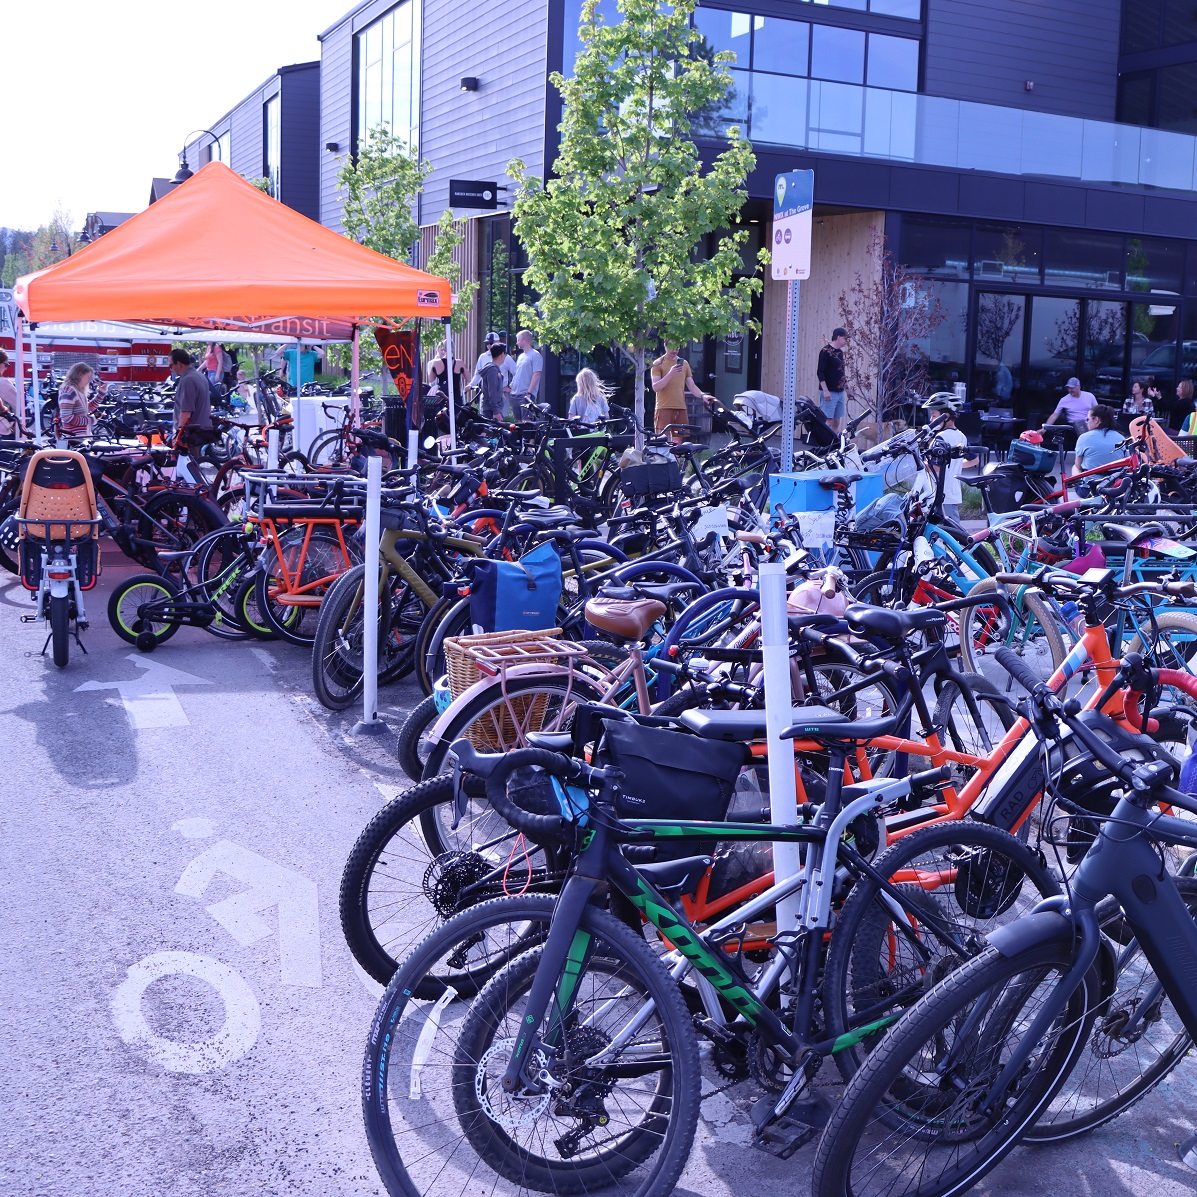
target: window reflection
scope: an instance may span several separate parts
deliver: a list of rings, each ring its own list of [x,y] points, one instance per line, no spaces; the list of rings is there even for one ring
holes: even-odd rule
[[[805,76],[808,72],[810,27],[806,22],[770,18],[757,18],[754,40],[752,65],[754,70],[771,72],[779,74]]]
[[[809,82],[807,80],[754,72],[751,78],[751,136],[753,141],[765,144],[803,146],[807,144],[807,115]]]
[[[965,379],[967,371],[965,356],[967,329],[968,283],[936,282],[927,288],[939,301],[945,317],[930,335],[919,343],[919,348],[927,355],[930,390],[951,390],[954,384]]]
[[[973,277],[981,281],[989,280],[1023,284],[1039,283],[1040,279],[1040,264],[1043,230],[1015,225],[980,225],[975,228],[973,252]]]
[[[858,84],[864,82],[865,34],[860,31],[816,24],[812,29],[811,44],[811,77]]]
[[[916,91],[918,83],[919,55],[919,43],[913,39],[889,36],[871,33],[868,39],[868,57],[867,82],[869,86],[897,90]]]
[[[1049,230],[1047,236],[1045,267],[1046,285],[1122,290],[1123,259],[1122,237],[1086,231]]]
[[[1023,360],[1023,336],[1026,302],[1025,296],[983,292],[978,295],[972,382],[973,394],[989,399],[993,408],[1012,408],[1019,397]]]
[[[420,28],[418,0],[406,0],[357,35],[359,86],[357,114],[357,136],[361,140],[381,125],[412,146],[417,145],[419,117],[419,40]]]

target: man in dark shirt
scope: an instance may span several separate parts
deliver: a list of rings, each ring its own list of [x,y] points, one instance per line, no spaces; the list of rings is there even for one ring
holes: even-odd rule
[[[186,444],[193,444],[203,440],[195,435],[199,430],[212,430],[211,403],[208,381],[193,365],[191,357],[185,350],[177,348],[172,350],[170,368],[177,381],[173,402],[174,406],[174,434],[173,447],[177,449]]]
[[[844,347],[848,340],[847,330],[841,327],[834,330],[830,341],[821,349],[818,360],[817,375],[820,386],[820,407],[830,429],[836,434],[840,432],[846,413]]]
[[[504,405],[504,394],[507,389],[507,377],[504,371],[504,364],[506,360],[506,346],[501,343],[491,344],[490,351],[491,361],[479,371],[479,375],[482,399],[481,406],[483,417],[501,421],[503,417]],[[516,414],[518,418],[519,412],[517,407]]]

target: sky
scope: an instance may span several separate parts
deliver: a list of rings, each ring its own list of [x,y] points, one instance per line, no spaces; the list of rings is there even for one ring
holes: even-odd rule
[[[60,207],[77,231],[90,211],[138,212],[146,206],[153,176],[174,177],[179,152],[191,131],[209,126],[281,66],[319,59],[318,35],[354,6],[354,0],[207,0],[201,5],[124,0],[51,0],[47,3],[7,4],[0,28],[0,87],[5,97],[7,135],[0,159],[0,227],[38,228]]]

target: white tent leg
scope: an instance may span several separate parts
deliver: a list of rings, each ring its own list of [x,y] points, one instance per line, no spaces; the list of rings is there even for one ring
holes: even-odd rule
[[[29,327],[30,331],[30,350],[32,362],[32,392],[34,415],[34,429],[36,443],[40,445],[44,444],[44,438],[42,429],[41,412],[42,405],[39,380],[36,323],[31,323]]]
[[[362,719],[353,730],[355,734],[379,734],[387,730],[387,725],[377,715],[378,668],[379,648],[378,644],[380,589],[380,511],[382,459],[376,455],[367,459],[367,479],[365,523],[363,621],[362,635],[363,661],[363,710]]]
[[[454,365],[453,354],[453,336],[450,318],[445,318],[444,323],[446,351],[446,386],[448,397],[450,444],[451,449],[457,449],[455,413],[453,378]]]
[[[359,386],[360,382],[360,358],[359,327],[354,324],[352,340],[351,361],[350,396],[351,426],[358,426],[361,422]]]
[[[24,377],[24,347],[25,325],[23,318],[18,316],[15,323],[15,380],[18,392],[18,426],[14,435],[19,438],[23,433],[26,423],[26,397]]]

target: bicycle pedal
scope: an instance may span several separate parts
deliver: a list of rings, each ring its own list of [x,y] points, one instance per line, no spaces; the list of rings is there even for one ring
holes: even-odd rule
[[[783,1116],[758,1131],[753,1141],[754,1146],[779,1159],[787,1160],[818,1133],[818,1127],[793,1119],[788,1116]]]

